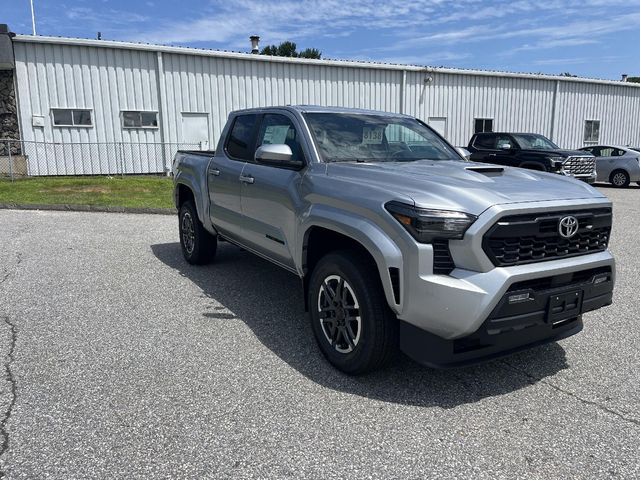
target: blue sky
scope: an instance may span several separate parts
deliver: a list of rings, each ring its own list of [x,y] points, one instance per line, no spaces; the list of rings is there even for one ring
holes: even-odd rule
[[[317,47],[328,58],[367,60],[427,65],[529,72],[557,73],[568,72],[582,76],[617,79],[624,73],[640,76],[640,0],[537,0],[456,0],[398,0],[349,2],[344,0],[309,1],[239,0],[128,0],[35,0],[38,34],[92,38],[101,30],[104,39],[123,40],[242,51],[248,51],[250,34],[259,34],[263,45],[292,39],[300,48]],[[3,4],[0,19],[18,33],[31,33],[30,0],[1,0]]]

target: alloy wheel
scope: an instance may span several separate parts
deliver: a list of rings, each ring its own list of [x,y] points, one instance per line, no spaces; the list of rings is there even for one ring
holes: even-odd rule
[[[183,214],[181,224],[181,230],[184,248],[189,255],[193,253],[195,246],[195,232],[192,215],[188,211]]]
[[[329,275],[323,281],[318,294],[317,309],[318,307],[320,325],[326,339],[336,351],[344,354],[352,352],[360,342],[362,325],[360,314],[360,307],[356,296],[351,286],[345,279],[338,275]]]
[[[625,185],[627,181],[627,175],[621,172],[619,172],[614,175],[612,179],[612,183],[616,186],[621,186]]]

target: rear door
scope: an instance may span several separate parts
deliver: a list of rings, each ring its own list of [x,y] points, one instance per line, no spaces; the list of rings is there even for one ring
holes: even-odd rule
[[[592,152],[596,157],[596,165],[597,179],[600,181],[609,181],[611,173],[620,165],[620,158],[618,158],[624,154],[624,152],[613,147],[603,146],[598,147],[594,147]]]
[[[244,180],[241,187],[242,207],[246,227],[245,244],[257,252],[287,267],[294,269],[293,248],[295,241],[297,211],[301,204],[298,189],[304,170],[297,170],[261,164],[254,161],[246,164],[243,174]],[[293,115],[282,113],[265,113],[258,130],[256,148],[263,144],[286,144],[291,148],[294,158],[307,158],[300,134],[300,127]]]
[[[207,178],[209,194],[211,222],[222,234],[238,241],[242,239],[244,232],[241,202],[241,177],[247,161],[252,158],[255,150],[255,138],[258,118],[258,114],[240,114],[233,119],[222,152],[213,157],[208,167]]]

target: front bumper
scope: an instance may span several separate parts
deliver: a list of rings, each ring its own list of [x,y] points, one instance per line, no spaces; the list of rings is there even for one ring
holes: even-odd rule
[[[419,274],[420,261],[407,267],[412,271],[406,272],[414,280],[405,282],[403,293],[404,301],[402,310],[398,315],[399,319],[445,339],[455,339],[470,335],[478,330],[510,288],[520,282],[563,276],[592,269],[607,268],[611,271],[611,282],[615,282],[615,263],[611,252],[607,251],[549,261],[506,267],[497,267],[485,272],[474,271],[457,268],[449,275]]]
[[[597,174],[594,170],[594,172],[590,174],[582,174],[576,175],[569,173],[563,172],[565,171],[560,170],[558,173],[565,176],[574,178],[585,182],[589,184],[594,184],[597,180]]]
[[[400,321],[400,346],[405,353],[420,363],[437,367],[454,367],[502,356],[522,349],[568,337],[582,330],[582,314],[611,304],[614,281],[614,266],[604,266],[542,278],[513,283],[499,298],[498,303],[478,329],[469,335],[453,339],[442,338],[405,321]]]

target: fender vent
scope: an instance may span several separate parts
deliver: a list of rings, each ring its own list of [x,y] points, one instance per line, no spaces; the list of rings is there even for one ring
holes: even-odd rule
[[[399,269],[395,267],[389,267],[389,273],[394,296],[395,303],[399,305],[400,303],[400,278]]]
[[[455,267],[449,248],[448,240],[436,239],[432,243],[434,255],[433,266],[433,274],[441,274],[448,275]]]

